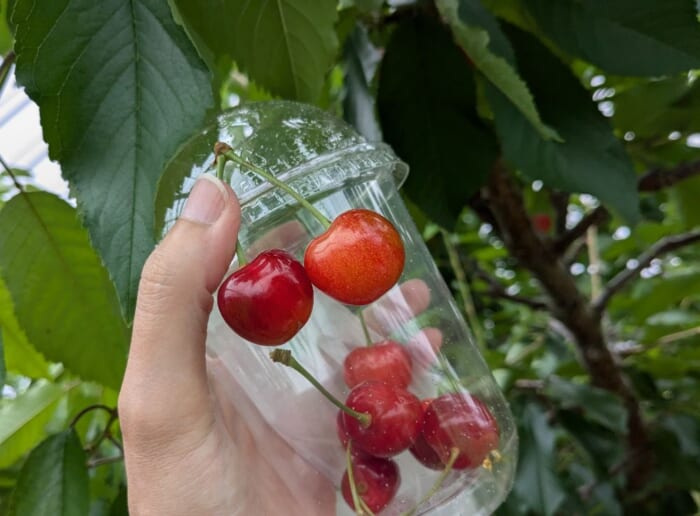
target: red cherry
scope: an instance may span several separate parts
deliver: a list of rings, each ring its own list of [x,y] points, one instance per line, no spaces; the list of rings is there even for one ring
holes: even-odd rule
[[[354,446],[371,455],[379,457],[390,457],[408,449],[419,435],[422,410],[420,400],[407,390],[381,382],[373,381],[366,381],[352,389],[345,403],[349,408],[357,412],[369,414],[371,418],[369,424],[365,426],[356,418],[344,412],[342,418],[344,427]]]
[[[465,393],[451,393],[440,396],[431,402],[425,412],[423,420],[422,435],[444,463],[448,462],[452,449],[456,448],[460,451],[454,463],[453,469],[464,469],[478,467],[492,450],[497,448],[499,440],[499,434],[497,422],[485,404],[477,398]]]
[[[400,236],[394,227],[386,218],[375,212],[363,209],[354,209],[345,212],[338,216],[324,233],[312,240],[305,251],[304,264],[311,282],[322,291],[337,300],[350,305],[366,305],[377,299],[392,287],[398,280],[403,270],[405,258],[404,247]]]
[[[440,458],[440,457],[425,439],[422,430],[417,437],[413,445],[408,449],[411,453],[418,461],[429,469],[440,470],[444,469],[444,464]],[[426,399],[421,402],[423,411],[423,415],[433,399]]]
[[[532,216],[532,223],[536,230],[542,233],[548,233],[551,229],[552,225],[552,221],[551,217],[547,214],[543,213],[539,213]]]
[[[223,318],[232,329],[242,337],[251,342],[262,345],[280,345],[291,339],[309,319],[313,305],[313,289],[302,265],[287,252],[280,250],[269,250],[261,253],[251,262],[233,273],[222,284],[218,292],[218,306]]]
[[[347,355],[344,361],[344,379],[348,387],[352,388],[366,380],[380,381],[403,388],[407,387],[411,383],[412,363],[409,353],[401,345],[394,341],[388,340],[364,347],[356,348]]]
[[[347,450],[348,445],[350,438],[346,431],[342,417],[343,412],[339,409],[336,421],[336,432],[339,440],[342,445],[343,449]],[[352,446],[351,450],[351,454],[353,457],[370,456],[356,446]]]
[[[386,507],[398,491],[400,484],[400,474],[398,466],[393,460],[368,456],[353,459],[352,466],[353,478],[358,495],[372,512],[377,513]],[[341,486],[343,497],[350,507],[356,510],[352,496],[348,474],[347,470],[342,477]]]

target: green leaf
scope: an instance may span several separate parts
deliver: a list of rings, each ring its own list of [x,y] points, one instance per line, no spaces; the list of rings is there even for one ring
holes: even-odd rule
[[[700,226],[700,205],[697,201],[700,196],[700,177],[696,177],[684,181],[680,184],[672,189],[672,195],[678,206],[679,214],[686,228],[694,228]]]
[[[112,503],[110,509],[109,516],[129,516],[127,501],[127,490],[125,486],[121,485],[117,496]]]
[[[19,325],[15,315],[13,303],[4,281],[2,271],[0,271],[0,328],[4,344],[6,367],[8,371],[16,373],[32,378],[49,378],[48,368],[49,364],[45,359],[28,341],[26,335]],[[0,221],[3,214],[0,210]]]
[[[88,513],[89,497],[88,474],[86,464],[86,455],[76,434],[70,429],[47,439],[32,451],[20,472],[17,484],[12,496],[10,516],[37,516],[41,515],[62,516],[84,516]]]
[[[700,124],[698,120],[700,113],[700,81],[689,81],[687,77],[674,77],[668,79],[651,81],[626,90],[613,98],[615,112],[613,118],[616,127],[621,131],[634,133],[636,139],[666,139],[669,134],[674,131],[685,133],[700,131]]]
[[[512,49],[508,40],[501,31],[497,21],[483,6],[479,0],[437,0],[437,5],[441,15],[449,24],[456,40],[468,55],[476,68],[484,74],[491,83],[505,95],[544,139],[560,140],[558,134],[544,123],[541,119],[527,85],[518,74],[514,66]]]
[[[58,401],[78,383],[74,382],[69,384],[56,384],[42,379],[30,386],[28,390],[20,394],[15,399],[5,399],[0,402],[0,469],[9,467],[47,436],[47,426],[56,410]]]
[[[167,4],[160,0],[102,0],[16,0],[13,16],[16,25],[17,79],[40,108],[44,139],[49,143],[50,158],[60,161],[63,175],[70,183],[93,242],[103,259],[116,285],[124,313],[130,318],[133,311],[142,264],[154,246],[154,218],[153,207],[157,183],[165,163],[183,140],[196,130],[213,102],[209,74],[182,30],[173,20]]]
[[[589,455],[590,459],[600,473],[607,476],[609,470],[623,458],[625,450],[620,444],[620,435],[597,424],[592,423],[590,419],[586,418],[575,410],[559,410],[557,414],[557,420]]]
[[[520,419],[521,425],[519,433],[520,439],[519,449],[520,453],[516,478],[513,488],[514,494],[535,514],[549,516],[555,514],[567,496],[559,477],[554,470],[555,458],[555,433],[547,422],[546,414],[535,404],[527,404]]]
[[[189,35],[206,61],[212,66],[224,56],[230,56],[239,67],[261,86],[282,97],[312,102],[318,101],[326,73],[330,70],[338,46],[334,26],[337,16],[335,0],[280,0],[273,2],[265,0],[209,0],[197,2],[182,0],[169,0],[175,7]]]
[[[611,1],[589,0],[528,0],[526,4],[543,32],[564,50],[594,64],[611,74],[638,76],[655,76],[671,74],[700,67],[700,27],[692,0],[619,0]]]
[[[691,416],[686,414],[671,414],[662,419],[661,425],[674,434],[677,440],[682,454],[687,457],[694,457],[700,460],[700,419]]]
[[[344,119],[369,141],[381,141],[382,137],[380,128],[375,113],[375,106],[374,97],[370,89],[369,84],[373,73],[368,76],[367,71],[374,72],[377,63],[380,59],[379,52],[373,46],[369,40],[366,29],[358,24],[347,39],[343,54],[345,95],[343,99],[343,111]]]
[[[597,110],[589,95],[566,66],[531,36],[514,28],[509,34],[517,55],[519,69],[530,85],[543,118],[563,136],[564,142],[545,141],[505,96],[494,87],[487,85],[487,97],[495,115],[495,123],[506,159],[517,167],[531,180],[542,180],[548,187],[570,192],[592,194],[619,212],[628,222],[633,223],[639,218],[638,197],[635,172],[622,144],[614,135],[609,124]]]
[[[439,22],[425,17],[406,20],[396,29],[386,49],[379,76],[378,107],[385,139],[411,168],[404,190],[415,204],[433,220],[444,227],[452,227],[471,194],[475,193],[483,184],[497,156],[497,145],[493,136],[480,122],[475,110],[475,89],[473,73],[460,49],[454,44],[449,34]],[[445,79],[445,70],[450,70],[450,80]]]
[[[80,223],[74,208],[53,195],[39,192],[17,195],[6,204],[0,213],[0,270],[13,301],[17,319],[32,344],[50,360],[61,362],[69,369],[82,377],[118,389],[125,366],[128,337],[128,330],[122,318],[113,284],[90,243],[87,233]]]
[[[562,407],[568,409],[575,408],[581,411],[586,418],[620,434],[625,434],[627,427],[627,413],[620,399],[608,391],[588,385],[574,383],[552,375],[547,380],[544,393],[548,396],[558,401]]]

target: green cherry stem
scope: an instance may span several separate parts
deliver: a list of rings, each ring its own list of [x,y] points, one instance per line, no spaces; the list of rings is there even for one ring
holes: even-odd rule
[[[363,506],[364,504],[358,493],[354,477],[354,472],[351,458],[352,446],[352,441],[349,441],[346,449],[346,464],[348,477],[348,481],[354,506],[356,511],[356,516],[362,516],[365,514]]]
[[[365,320],[363,310],[358,311],[358,316],[360,320],[366,343],[367,347],[372,346],[373,343],[370,335],[368,327]]]
[[[222,154],[216,154],[216,176],[220,181],[224,182],[224,172],[226,161],[226,157]],[[245,266],[248,262],[245,256],[245,253],[239,239],[237,239],[236,244],[236,255],[238,259],[239,267]]]
[[[216,158],[216,176],[219,180],[224,181],[224,173],[226,161],[225,157],[222,155],[218,155]]]
[[[365,511],[368,516],[375,516],[375,514],[368,506],[362,498],[360,496],[359,500],[361,508]]]
[[[270,354],[270,358],[275,362],[280,363],[295,370],[305,378],[315,387],[332,403],[345,413],[358,420],[365,429],[371,424],[372,419],[370,414],[356,411],[342,403],[319,383],[292,355],[291,351],[287,349],[274,349]]]
[[[460,453],[458,448],[452,448],[449,459],[440,475],[431,488],[414,506],[414,507],[407,512],[404,513],[400,516],[413,516],[421,505],[428,501],[439,489],[446,478],[452,470],[454,464]]]
[[[227,159],[236,163],[252,171],[273,185],[276,186],[287,193],[312,214],[321,224],[326,230],[331,224],[328,218],[324,215],[303,197],[297,192],[268,172],[250,163],[236,154],[232,150],[228,150],[222,153]]]

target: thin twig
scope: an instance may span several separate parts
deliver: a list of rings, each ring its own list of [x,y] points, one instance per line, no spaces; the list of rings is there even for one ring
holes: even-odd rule
[[[489,287],[484,294],[490,297],[502,299],[527,306],[536,310],[544,310],[548,308],[546,301],[508,293],[506,289],[497,279],[492,277],[489,273],[480,268],[476,261],[471,261],[470,266],[475,276],[487,283]]]
[[[486,350],[486,345],[484,331],[477,315],[473,299],[457,249],[453,242],[449,233],[443,230],[442,232],[443,240],[449,259],[452,270],[455,275],[458,290],[463,301],[464,309],[478,345],[481,350]]]
[[[677,332],[666,335],[658,339],[657,344],[660,345],[666,345],[680,340],[698,335],[700,335],[700,325],[695,327],[691,328]]]
[[[79,412],[76,415],[71,421],[69,425],[70,427],[74,427],[81,418],[88,413],[95,410],[103,410],[109,413],[111,417],[110,419],[110,423],[112,422],[112,418],[116,418],[116,409],[103,404],[93,404],[83,409]]]
[[[3,89],[5,81],[14,62],[16,57],[14,51],[9,51],[6,55],[0,65],[0,93]]]
[[[556,215],[555,218],[555,235],[558,237],[562,235],[566,232],[566,224],[570,194],[564,192],[552,190],[549,195],[552,207]]]
[[[589,272],[591,284],[591,299],[596,299],[600,294],[602,289],[601,270],[601,262],[598,244],[598,234],[596,226],[590,226],[587,231],[586,235],[589,263]]]
[[[124,459],[123,454],[119,454],[114,456],[107,457],[103,457],[90,460],[86,463],[88,468],[94,468],[103,465],[120,462]]]
[[[598,226],[606,222],[610,216],[606,208],[600,205],[587,214],[572,228],[564,233],[553,242],[553,249],[558,254],[562,254],[575,242],[585,236],[588,229],[593,226]]]
[[[592,304],[595,311],[601,313],[614,295],[622,289],[656,258],[664,254],[677,249],[700,241],[700,230],[695,230],[690,232],[666,237],[658,241],[638,257],[636,266],[629,269],[625,269],[612,278],[608,283],[602,293]]]
[[[0,163],[12,180],[15,186],[20,192],[25,192],[23,187],[12,170],[2,157],[0,155]]]

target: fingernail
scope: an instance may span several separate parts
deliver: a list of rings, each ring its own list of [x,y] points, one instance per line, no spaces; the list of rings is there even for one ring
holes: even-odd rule
[[[189,195],[181,215],[182,218],[195,222],[209,225],[214,223],[219,217],[223,211],[228,194],[227,190],[223,183],[217,178],[208,174],[203,174],[198,178]]]

